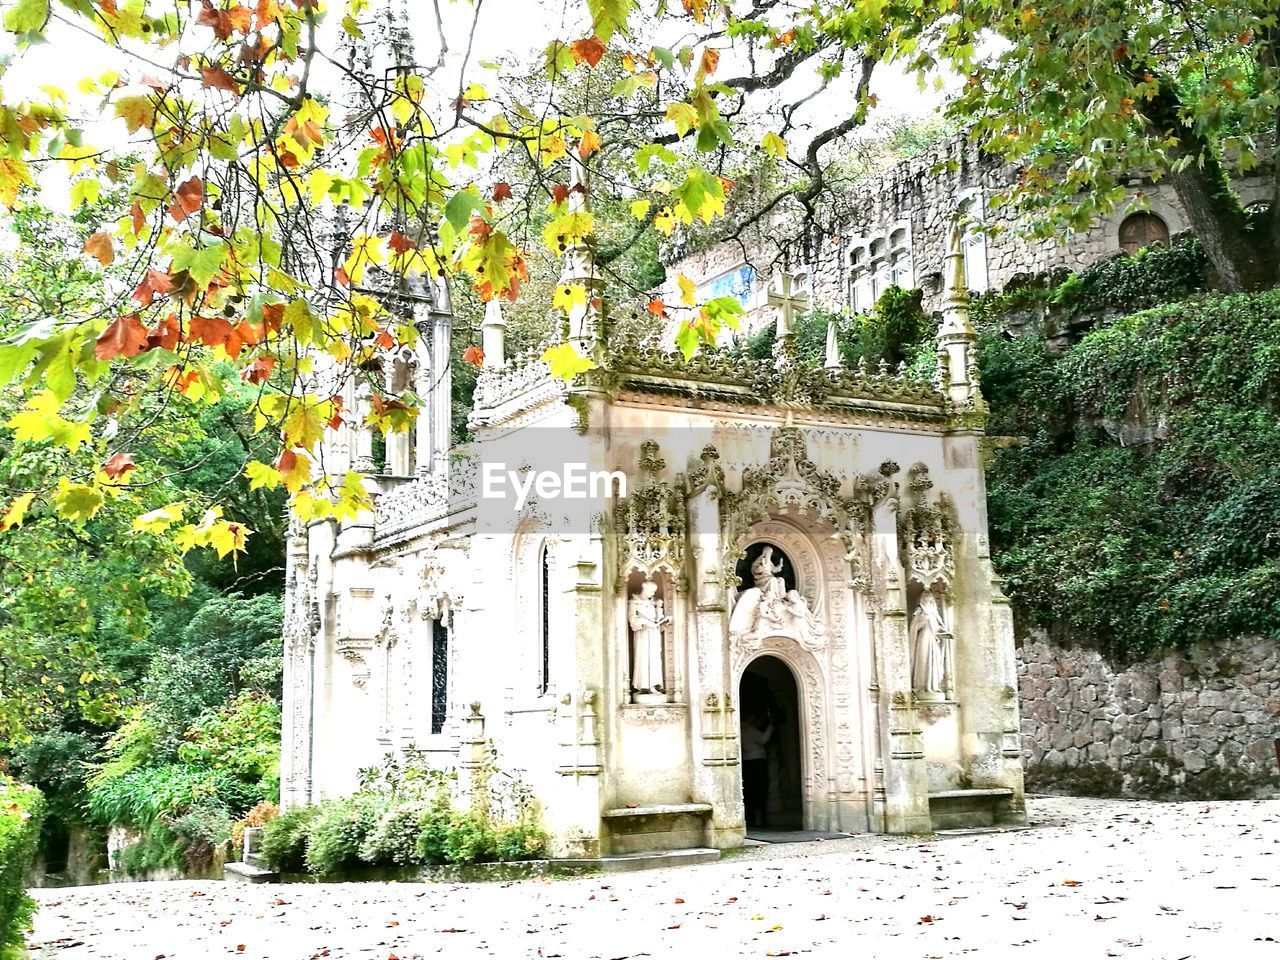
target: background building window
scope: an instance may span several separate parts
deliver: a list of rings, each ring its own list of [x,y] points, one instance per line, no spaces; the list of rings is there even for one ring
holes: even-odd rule
[[[980,195],[974,195],[962,202],[958,211],[961,228],[961,250],[963,257],[964,282],[968,292],[978,294],[984,293],[989,289],[986,235],[984,230],[983,213]]]
[[[756,283],[756,272],[752,266],[744,264],[707,282],[696,292],[699,302],[726,296],[734,298],[746,309],[751,309],[755,306],[757,298]]]
[[[914,285],[913,268],[908,231],[904,228],[898,228],[892,232],[889,239],[890,281],[892,285],[907,290],[911,289]]]
[[[440,734],[443,730],[447,714],[448,657],[449,629],[441,619],[434,619],[432,623],[432,671],[431,694],[431,734]]]
[[[871,292],[873,301],[878,299],[881,294],[891,285],[888,250],[887,242],[882,238],[872,242],[870,249]]]
[[[537,692],[539,696],[545,695],[549,688],[550,630],[550,564],[548,548],[544,543],[540,552],[539,584],[540,588],[540,639]]]
[[[868,268],[867,249],[866,245],[859,245],[854,247],[850,257],[849,294],[849,306],[856,315],[869,312],[874,304],[874,298],[872,293],[870,272]]]
[[[1119,230],[1119,242],[1122,249],[1131,255],[1146,247],[1169,244],[1170,238],[1169,228],[1164,220],[1157,215],[1145,211],[1132,214],[1123,221]]]

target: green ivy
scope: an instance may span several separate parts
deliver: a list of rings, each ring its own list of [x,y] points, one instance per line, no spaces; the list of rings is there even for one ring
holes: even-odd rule
[[[23,955],[23,942],[35,909],[35,903],[26,895],[25,874],[34,856],[44,809],[43,798],[38,791],[0,774],[0,960],[14,960]]]
[[[996,562],[1020,617],[1090,640],[1119,658],[1245,634],[1280,636],[1280,306],[1280,290],[1257,294],[1201,298],[1123,317],[1099,327],[1058,356],[1034,335],[1010,341],[987,324],[979,341],[984,390],[992,409],[992,432],[1020,435],[1024,445],[996,451],[989,477],[990,521]]]

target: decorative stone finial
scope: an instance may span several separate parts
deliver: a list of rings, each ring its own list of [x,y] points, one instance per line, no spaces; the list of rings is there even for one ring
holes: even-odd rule
[[[843,365],[838,346],[836,321],[833,316],[828,322],[826,334],[825,356],[824,365],[825,369],[834,371],[842,369]]]
[[[496,368],[505,365],[505,330],[507,323],[503,316],[499,300],[495,298],[487,303],[482,326],[483,363],[485,368]]]
[[[573,305],[568,312],[569,340],[583,352],[589,352],[592,343],[599,335],[600,298],[605,284],[598,270],[594,254],[594,239],[589,236],[574,242],[566,247],[564,268],[560,280],[561,285],[580,286],[586,290],[586,303]],[[570,167],[570,189],[566,203],[569,213],[590,213],[590,187],[587,166],[572,150],[569,157]]]
[[[953,403],[959,406],[967,406],[973,401],[977,393],[974,362],[974,350],[978,334],[970,321],[969,298],[964,277],[964,259],[962,247],[962,225],[958,220],[952,227],[946,261],[943,312],[937,338],[938,378],[941,386]]]

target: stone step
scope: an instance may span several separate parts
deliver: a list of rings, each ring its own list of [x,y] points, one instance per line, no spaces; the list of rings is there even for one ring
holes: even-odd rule
[[[570,872],[617,874],[656,868],[675,867],[714,862],[720,859],[721,851],[713,848],[688,848],[682,849],[619,854],[593,859],[570,860],[551,860],[550,865],[555,869]]]
[[[257,866],[241,861],[225,863],[223,870],[223,879],[227,881],[255,883],[273,882],[279,880],[281,874],[268,868]]]

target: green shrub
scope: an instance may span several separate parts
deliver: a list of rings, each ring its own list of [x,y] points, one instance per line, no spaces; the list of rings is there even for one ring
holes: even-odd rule
[[[497,854],[497,838],[487,819],[471,812],[454,813],[446,827],[443,846],[445,861],[452,864],[466,864],[493,861]]]
[[[278,705],[267,696],[254,692],[244,692],[226,704],[201,716],[190,728],[178,750],[179,759],[186,764],[227,771],[240,780],[256,783],[258,790],[265,799],[278,800],[281,714]]]
[[[308,826],[305,859],[307,871],[320,875],[330,874],[340,869],[353,867],[360,863],[360,850],[366,839],[389,806],[389,798],[378,795],[357,795],[352,797],[328,801],[319,805],[316,815]]]
[[[305,858],[309,829],[318,812],[317,807],[300,807],[281,813],[266,823],[262,839],[262,856],[273,869],[287,872],[300,872],[307,868]]]
[[[138,840],[120,850],[116,855],[114,868],[131,877],[144,877],[150,870],[165,869],[181,869],[185,864],[183,853],[187,843],[164,823],[157,821],[148,824],[144,827]]]
[[[429,823],[438,811],[438,807],[418,801],[399,803],[387,809],[377,821],[360,847],[359,858],[370,865],[403,865],[427,861],[419,860],[418,847],[419,838],[424,834],[424,824]]]
[[[36,904],[26,895],[25,874],[34,856],[44,810],[44,801],[39,791],[18,783],[0,774],[0,960],[10,960],[21,955],[24,940]]]
[[[173,819],[200,803],[217,803],[233,814],[239,814],[263,799],[260,788],[237,779],[228,772],[190,765],[171,764],[137,769],[114,779],[97,778],[89,785],[88,808],[94,819],[103,824],[122,824],[143,827],[159,819]]]
[[[533,825],[522,823],[503,825],[497,829],[495,837],[495,847],[496,859],[500,861],[515,861],[541,858],[545,855],[549,838],[545,832]]]

